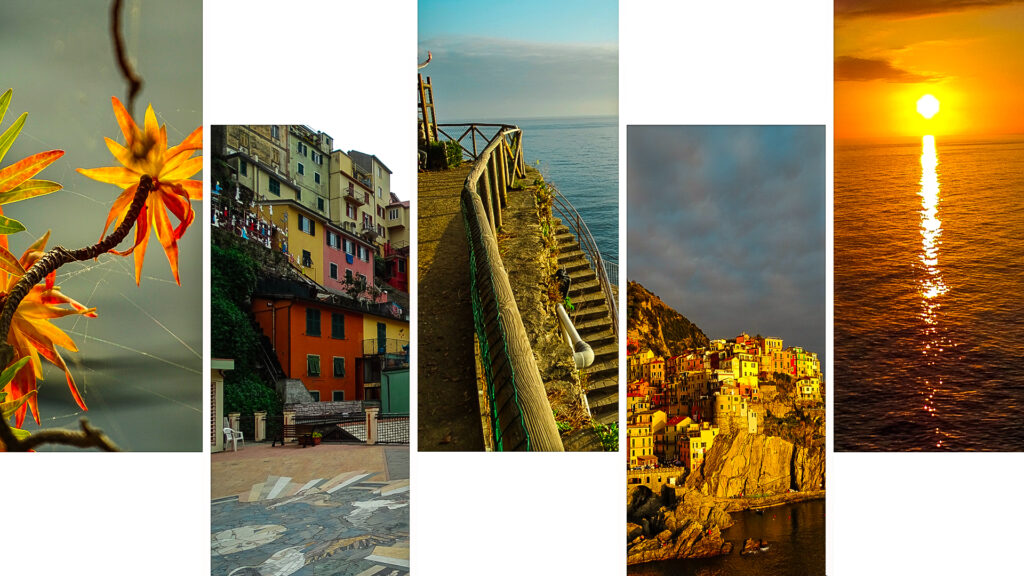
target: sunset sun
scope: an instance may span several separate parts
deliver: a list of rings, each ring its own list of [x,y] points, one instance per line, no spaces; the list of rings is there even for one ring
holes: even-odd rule
[[[931,119],[939,110],[940,105],[938,99],[930,94],[926,94],[917,101],[917,110],[925,119]]]

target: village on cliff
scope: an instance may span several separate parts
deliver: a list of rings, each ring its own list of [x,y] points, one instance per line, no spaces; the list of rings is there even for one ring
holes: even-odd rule
[[[753,336],[743,333],[733,339],[710,340],[707,347],[681,350],[679,354],[668,358],[657,356],[648,348],[638,351],[634,341],[628,341],[627,421],[629,485],[645,485],[654,490],[665,484],[674,484],[678,476],[698,470],[720,434],[746,432],[750,434],[765,433],[764,424],[769,405],[780,396],[780,386],[785,388],[796,405],[810,409],[823,407],[821,367],[817,354],[798,347],[783,348],[782,338]]]

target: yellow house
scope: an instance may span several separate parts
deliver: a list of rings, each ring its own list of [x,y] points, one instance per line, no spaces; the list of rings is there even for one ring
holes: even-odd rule
[[[289,259],[308,277],[319,283],[323,282],[324,268],[323,264],[324,242],[324,219],[314,214],[306,207],[294,200],[266,200],[258,203],[257,208],[262,218],[276,226],[278,231],[275,240],[275,248],[289,255]]]
[[[801,399],[819,401],[821,400],[820,389],[820,379],[816,377],[806,377],[798,380],[797,384],[800,394]]]
[[[642,462],[646,463],[651,461],[654,456],[654,446],[652,430],[649,423],[628,424],[627,430],[627,434],[629,445],[629,467],[634,468],[639,467]]]
[[[719,433],[719,428],[711,425],[707,422],[700,424],[692,423],[687,427],[686,434],[680,438],[679,450],[685,467],[691,471],[700,466],[705,456],[712,446],[715,438]]]

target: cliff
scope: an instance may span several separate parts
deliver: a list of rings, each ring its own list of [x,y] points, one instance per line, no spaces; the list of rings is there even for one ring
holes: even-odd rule
[[[701,329],[666,304],[658,297],[636,282],[628,281],[627,302],[628,316],[627,337],[636,344],[638,351],[649,347],[656,355],[669,356],[683,349],[700,347],[708,344],[708,338]]]
[[[687,478],[685,487],[713,497],[726,498],[761,496],[786,493],[790,490],[803,491],[813,491],[822,488],[824,480],[824,446],[802,447],[778,437],[742,432],[732,435],[722,435],[716,438],[713,447],[706,456],[702,466]]]

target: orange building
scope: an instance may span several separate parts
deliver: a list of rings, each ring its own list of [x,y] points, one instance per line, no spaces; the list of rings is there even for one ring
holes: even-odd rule
[[[362,374],[363,370],[363,313],[320,301],[292,295],[277,296],[253,296],[252,311],[264,334],[270,339],[285,375],[289,378],[301,380],[317,401],[361,400],[364,396]]]

